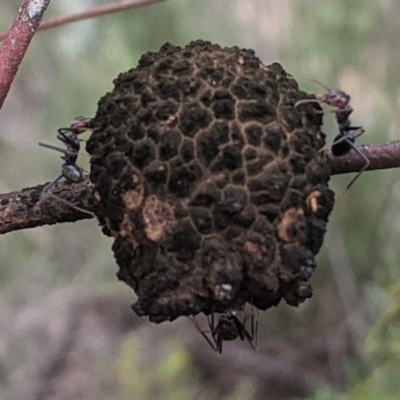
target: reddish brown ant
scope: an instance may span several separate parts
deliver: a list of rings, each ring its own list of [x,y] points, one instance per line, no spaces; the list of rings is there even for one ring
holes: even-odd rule
[[[220,314],[217,323],[215,320],[215,313],[213,312],[209,315],[207,317],[209,327],[209,331],[205,331],[201,329],[195,317],[190,318],[196,328],[206,340],[212,349],[222,354],[223,342],[226,341],[230,341],[239,338],[242,340],[247,340],[251,347],[256,351],[258,336],[258,309],[256,309],[256,315],[254,315],[254,307],[252,306],[252,313],[250,317],[250,333],[245,326],[248,318],[244,312],[243,320],[241,322],[236,314],[236,311],[230,311]]]
[[[42,193],[54,198],[59,201],[81,212],[94,216],[95,215],[91,212],[76,206],[72,203],[50,192],[53,187],[60,179],[64,178],[68,181],[74,183],[83,182],[85,178],[83,169],[79,167],[76,163],[80,149],[80,144],[81,140],[77,136],[91,128],[89,126],[90,118],[78,117],[71,123],[70,127],[58,129],[57,139],[61,141],[66,147],[66,149],[43,143],[39,143],[39,145],[62,153],[64,155],[60,158],[65,161],[62,166],[61,173],[58,177],[49,183],[43,188]]]
[[[322,103],[336,108],[335,113],[336,120],[339,128],[339,133],[333,141],[331,148],[332,154],[337,157],[343,156],[353,149],[363,158],[365,164],[352,180],[351,180],[346,189],[349,189],[359,177],[369,166],[370,162],[366,155],[355,145],[355,140],[365,132],[361,126],[352,126],[349,117],[353,111],[353,109],[350,105],[350,96],[342,90],[335,90],[333,91],[321,83],[315,80],[311,80],[326,89],[327,93],[319,96],[315,99],[305,99],[298,101],[295,105],[295,107],[307,103]]]

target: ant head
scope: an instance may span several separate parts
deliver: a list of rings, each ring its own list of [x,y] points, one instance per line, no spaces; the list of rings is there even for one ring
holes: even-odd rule
[[[88,130],[88,124],[91,119],[89,118],[81,117],[77,117],[71,124],[69,129],[77,135],[83,133],[87,130]]]
[[[336,91],[331,91],[328,93],[319,97],[319,100],[324,103],[331,106],[341,109],[345,108],[349,105],[350,101],[350,96],[346,93],[340,90],[334,90]]]

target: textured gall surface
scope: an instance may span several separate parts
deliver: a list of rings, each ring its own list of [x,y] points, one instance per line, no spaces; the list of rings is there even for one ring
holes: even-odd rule
[[[333,193],[328,189],[329,169],[320,150],[324,145],[324,134],[320,132],[321,114],[312,106],[294,109],[295,102],[308,96],[299,90],[296,81],[278,64],[264,66],[251,50],[242,50],[236,47],[224,49],[206,42],[196,41],[183,48],[165,44],[158,53],[148,53],[141,58],[138,67],[120,75],[114,82],[115,88],[100,100],[97,113],[92,122],[93,133],[86,146],[91,156],[90,178],[94,185],[93,197],[98,206],[98,217],[105,233],[115,238],[113,249],[119,268],[118,277],[133,288],[138,297],[133,307],[137,315],[148,315],[152,321],[159,322],[185,315],[240,309],[248,302],[263,310],[279,303],[282,298],[295,307],[313,294],[309,281],[315,266],[314,257],[321,247],[327,221],[333,205]]]

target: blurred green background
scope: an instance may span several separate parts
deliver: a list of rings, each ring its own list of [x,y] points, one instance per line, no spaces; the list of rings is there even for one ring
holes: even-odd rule
[[[110,248],[112,241],[102,235],[95,221],[84,221],[11,233],[0,237],[0,399],[119,399],[277,399],[354,400],[400,399],[400,219],[397,211],[400,204],[400,186],[396,171],[366,172],[336,205],[313,279],[314,297],[296,309],[283,304],[260,314],[259,350],[255,353],[247,343],[226,343],[222,357],[214,353],[188,320],[182,318],[172,323],[152,324],[135,316],[129,305],[135,301],[131,290],[114,276],[117,270]],[[400,4],[398,0],[171,0],[140,9],[73,24],[37,34],[26,56],[0,115],[0,192],[4,193],[46,182],[58,175],[61,163],[59,154],[37,146],[39,141],[55,144],[56,129],[70,124],[77,115],[93,116],[99,98],[112,88],[112,81],[119,73],[135,66],[142,53],[158,50],[166,41],[182,46],[195,39],[209,40],[222,46],[237,46],[254,49],[265,64],[277,61],[300,81],[304,90],[320,94],[321,88],[304,80],[317,79],[333,89],[340,88],[351,94],[354,111],[351,121],[367,130],[359,142],[383,142],[397,139],[399,131],[400,73],[399,22]],[[46,18],[83,10],[107,1],[72,0],[50,4]],[[0,31],[8,29],[19,7],[18,0],[2,0],[0,7]],[[326,113],[324,130],[331,139],[338,133],[333,115]],[[351,176],[332,178],[332,187],[340,196]],[[82,154],[79,165],[87,168],[89,159]]]

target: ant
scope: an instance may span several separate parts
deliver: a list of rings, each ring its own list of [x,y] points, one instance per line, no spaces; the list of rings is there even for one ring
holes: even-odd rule
[[[258,336],[258,309],[256,309],[256,316],[254,316],[254,308],[252,305],[251,324],[250,333],[246,328],[246,323],[248,316],[244,315],[242,322],[236,315],[236,311],[228,311],[220,315],[217,324],[215,320],[215,314],[213,311],[207,318],[210,331],[203,331],[200,327],[195,317],[190,318],[198,331],[199,331],[209,344],[212,349],[220,354],[222,353],[223,341],[229,341],[237,339],[238,337],[242,340],[247,340],[252,348],[256,351]]]
[[[321,83],[315,80],[310,80],[315,83],[316,83],[326,89],[327,93],[319,96],[315,99],[304,99],[299,101],[295,104],[295,108],[301,104],[310,103],[326,104],[336,108],[335,113],[336,120],[339,128],[339,133],[334,140],[331,147],[332,154],[337,157],[343,156],[353,149],[364,160],[365,164],[347,186],[346,189],[349,189],[365,170],[369,167],[370,163],[368,158],[355,144],[356,138],[362,135],[365,131],[361,126],[352,126],[349,117],[353,111],[353,109],[350,105],[350,96],[342,90],[335,90],[333,91]]]
[[[43,188],[42,193],[54,198],[67,205],[93,217],[95,215],[91,212],[76,206],[72,203],[50,192],[50,191],[59,180],[63,178],[72,183],[79,183],[85,181],[84,171],[76,163],[80,149],[80,144],[81,140],[78,137],[78,135],[85,132],[90,128],[89,123],[92,119],[81,117],[77,117],[71,124],[69,128],[62,128],[58,129],[57,139],[61,141],[66,147],[66,149],[43,143],[39,143],[39,145],[60,152],[64,154],[61,158],[64,162],[61,169],[61,174],[55,179]]]

